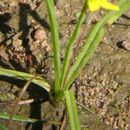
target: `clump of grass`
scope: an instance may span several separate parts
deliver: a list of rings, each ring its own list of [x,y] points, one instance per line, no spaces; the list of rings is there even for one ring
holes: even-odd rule
[[[50,22],[50,26],[52,37],[52,41],[54,60],[54,67],[55,81],[54,86],[51,86],[46,80],[39,76],[34,77],[34,75],[29,74],[12,70],[4,69],[5,68],[0,68],[0,75],[9,76],[9,77],[13,77],[24,80],[31,80],[32,78],[32,82],[42,87],[48,91],[53,102],[61,100],[65,102],[68,110],[68,113],[70,121],[71,130],[80,130],[80,126],[76,104],[76,102],[73,91],[71,89],[71,85],[81,72],[99,44],[103,37],[105,33],[105,28],[106,24],[111,24],[117,20],[130,6],[130,1],[128,0],[120,0],[119,3],[120,10],[118,12],[112,11],[107,12],[93,27],[86,39],[82,47],[73,64],[69,69],[69,66],[70,62],[73,51],[72,49],[74,45],[75,41],[78,36],[79,35],[82,24],[86,16],[87,4],[87,0],[84,3],[77,23],[75,27],[74,31],[68,40],[67,45],[67,47],[65,51],[65,55],[64,60],[62,65],[60,58],[60,43],[59,36],[58,25],[56,17],[54,5],[54,1],[52,0],[45,0],[47,8],[49,20]],[[0,113],[0,118],[4,118],[9,116],[6,113],[4,116]],[[20,118],[17,119],[21,122],[23,118],[21,116],[21,120]],[[51,95],[51,90],[53,91],[54,95]],[[15,117],[11,119],[15,119],[18,117]],[[23,119],[26,120],[28,123],[28,119]],[[34,119],[32,119],[33,123]],[[1,128],[2,126],[4,130],[4,128],[2,125]]]

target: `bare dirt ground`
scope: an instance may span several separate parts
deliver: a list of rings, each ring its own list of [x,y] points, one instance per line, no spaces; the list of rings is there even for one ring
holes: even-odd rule
[[[106,34],[99,46],[80,75],[76,80],[73,86],[77,100],[82,130],[86,130],[88,128],[91,130],[130,130],[130,9],[114,24],[107,27]],[[6,68],[32,73],[41,74],[49,80],[54,80],[53,69],[53,60],[51,46],[51,35],[44,1],[40,0],[1,0],[0,3],[0,66]],[[49,122],[54,120],[59,121],[63,118],[64,112],[64,107],[62,103],[55,107],[49,103],[48,96],[44,90],[31,84],[28,89],[24,94],[22,100],[34,99],[35,101],[29,105],[29,103],[20,105],[17,106],[17,114],[27,117],[35,118],[46,121],[50,123],[37,122],[33,124],[29,124],[13,121],[9,130],[56,130],[60,127],[54,122]],[[61,45],[61,50],[62,58],[64,57],[65,49],[67,40],[74,28],[77,18],[77,13],[81,10],[82,0],[60,0],[56,6],[56,11],[59,24],[59,29]],[[4,77],[0,77],[0,112],[11,112],[13,105],[10,103],[15,100],[25,83],[21,81]],[[85,23],[88,21],[87,16],[82,28],[80,37],[74,48],[74,56],[78,53],[80,48],[89,28],[89,26]],[[94,19],[99,19],[101,12],[98,12]],[[7,125],[7,121],[0,119],[0,123]],[[68,125],[65,130],[69,130]]]

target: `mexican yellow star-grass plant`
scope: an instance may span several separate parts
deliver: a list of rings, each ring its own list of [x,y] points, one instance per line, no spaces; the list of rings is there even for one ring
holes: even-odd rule
[[[111,3],[106,0],[87,0],[88,7],[91,12],[98,10],[101,8],[103,8],[109,10],[113,10],[118,11],[119,9],[119,7]]]
[[[50,22],[50,26],[52,34],[52,39],[53,45],[52,43],[54,54],[54,64],[55,81],[55,85],[51,84],[51,85],[45,80],[40,76],[38,76],[38,77],[34,75],[35,79],[32,80],[32,82],[42,87],[49,92],[51,96],[49,96],[55,99],[50,101],[54,101],[60,98],[60,100],[64,100],[67,106],[70,123],[71,130],[81,130],[78,116],[78,112],[76,109],[76,104],[74,94],[72,90],[70,90],[70,86],[81,72],[82,69],[84,68],[90,57],[94,52],[94,51],[100,42],[105,32],[105,26],[108,22],[111,24],[125,12],[130,6],[130,0],[119,0],[119,7],[115,5],[114,5],[106,0],[85,0],[81,13],[77,22],[76,28],[73,33],[69,40],[68,44],[68,48],[66,50],[66,55],[68,56],[65,56],[63,66],[61,65],[60,56],[60,44],[58,28],[55,12],[54,4],[54,0],[45,0],[48,10],[48,15]],[[86,4],[88,9],[92,12],[97,10],[101,8],[104,8],[110,10],[119,10],[118,12],[112,11],[109,12],[99,20],[93,28],[92,26],[92,30],[86,39],[83,45],[72,66],[70,66],[70,61],[72,54],[74,44],[76,39],[80,33],[80,29],[85,18],[86,14]],[[3,76],[13,77],[24,80],[30,80],[30,78],[33,78],[33,75],[22,72],[11,70],[0,68],[0,75]],[[36,122],[37,120],[38,119],[33,119],[27,118],[23,119],[22,117],[17,116],[13,116],[12,120],[24,121],[29,122]],[[9,114],[5,113],[0,113],[0,119],[9,119]],[[0,128],[2,128],[2,130],[5,130],[3,126],[0,123]],[[51,89],[53,91],[55,92],[51,92]],[[120,6],[120,11],[119,9]]]

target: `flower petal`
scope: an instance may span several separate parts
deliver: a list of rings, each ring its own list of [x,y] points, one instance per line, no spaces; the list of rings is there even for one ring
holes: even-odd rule
[[[100,9],[100,0],[88,0],[88,6],[91,12],[95,11]]]
[[[119,7],[115,5],[110,3],[111,2],[108,2],[105,0],[104,1],[100,3],[100,5],[101,7],[109,10],[113,10],[118,11],[119,9]]]

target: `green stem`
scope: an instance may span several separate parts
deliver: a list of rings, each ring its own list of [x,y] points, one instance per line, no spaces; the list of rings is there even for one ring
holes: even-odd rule
[[[62,73],[61,78],[61,87],[63,90],[63,85],[65,80],[66,74],[69,66],[70,60],[72,53],[72,48],[76,38],[77,38],[78,35],[80,31],[81,26],[85,18],[86,10],[86,0],[85,2],[80,15],[78,21],[78,22],[72,35],[69,40],[67,44],[67,47],[64,60],[63,65]]]
[[[93,54],[95,47],[93,49],[93,45],[98,43],[99,42],[95,43],[98,36],[95,35],[100,35],[97,33],[100,33],[100,29],[107,23],[113,24],[112,23],[117,20],[116,19],[120,17],[120,15],[124,13],[124,11],[126,11],[130,5],[130,4],[129,0],[125,0],[125,2],[124,2],[121,0],[120,1],[119,3],[120,7],[120,11],[114,12],[116,11],[109,11],[95,26],[89,36],[86,40],[84,45],[81,50],[79,55],[77,56],[76,60],[70,70],[68,75],[66,79],[65,85],[65,89],[68,89],[75,79],[80,73],[83,68],[92,54]],[[101,41],[100,37],[99,38]],[[101,34],[102,36],[102,33]]]
[[[26,73],[19,71],[18,71],[7,69],[0,68],[0,75],[11,77],[12,77],[23,80],[29,80],[34,77],[36,77],[31,81],[34,83],[40,86],[45,89],[45,90],[49,92],[51,88],[50,84],[43,78],[39,76],[36,75],[36,76],[32,74]]]
[[[91,44],[88,48],[85,46],[83,47],[81,52],[85,52],[85,47],[86,49],[86,53],[84,53],[83,57],[80,57],[80,54],[79,57],[74,64],[71,69],[69,74],[68,75],[67,79],[66,80],[65,90],[68,90],[70,86],[76,78],[80,73],[82,69],[83,69],[90,57],[93,53],[96,48],[100,42],[104,34],[104,29],[101,27],[100,27],[98,32],[97,33],[97,34],[94,38],[94,42],[93,40]]]
[[[72,66],[66,79],[65,85],[65,89],[68,89],[71,84],[75,79],[81,71],[83,68],[81,70],[81,67],[79,66],[82,66],[82,61],[85,57],[87,54],[89,50],[94,49],[90,47],[94,44],[98,44],[96,43],[96,39],[95,39],[97,36],[102,26],[104,26],[109,18],[110,18],[112,14],[108,13],[94,26],[94,27],[86,40],[81,50],[79,55],[77,56],[76,60]],[[86,62],[84,63],[87,63],[87,59]],[[76,69],[80,68],[79,70]]]
[[[54,65],[55,81],[55,93],[58,93],[60,89],[60,82],[61,72],[61,68],[60,53],[60,49],[59,38],[58,25],[55,12],[54,4],[54,0],[45,0],[46,2],[48,13],[50,24],[51,31],[52,35],[53,46],[54,60]]]
[[[80,130],[80,123],[79,119],[78,112],[76,104],[76,100],[74,96],[74,93],[70,90],[66,91],[64,91],[65,98],[66,100],[66,104],[68,111],[69,118],[71,130]]]

